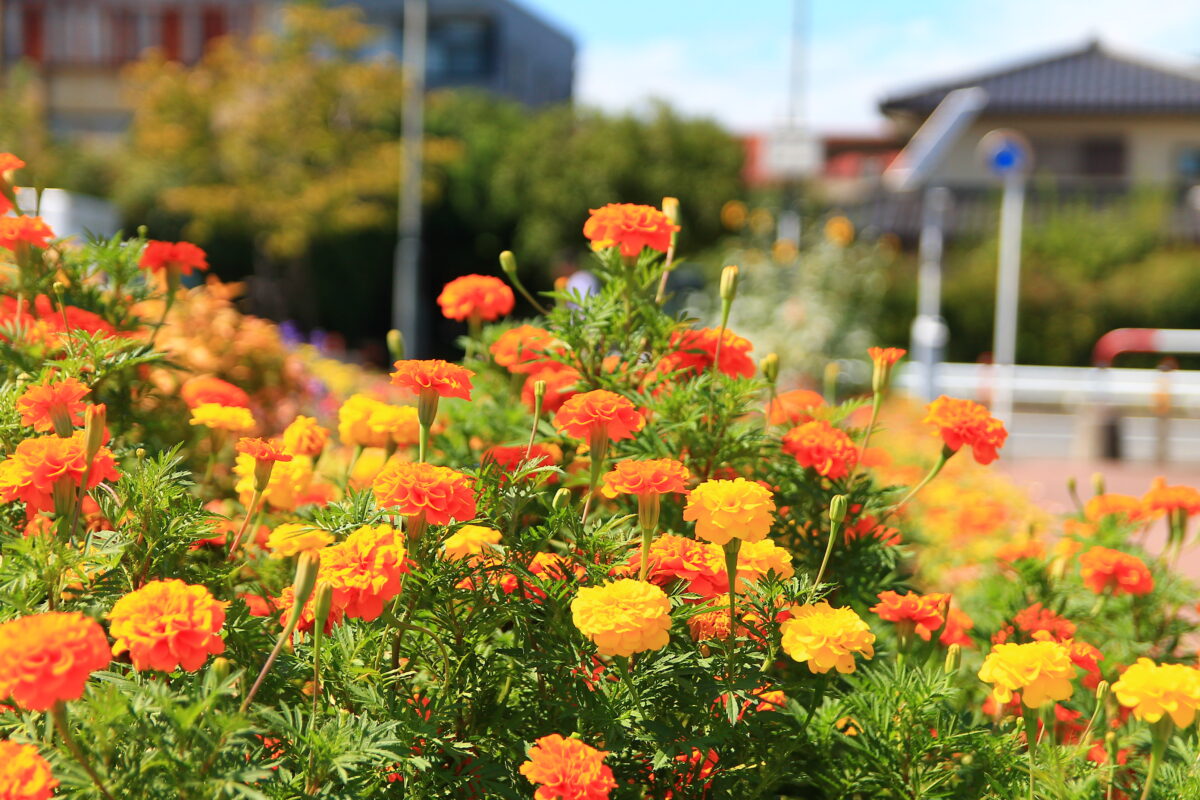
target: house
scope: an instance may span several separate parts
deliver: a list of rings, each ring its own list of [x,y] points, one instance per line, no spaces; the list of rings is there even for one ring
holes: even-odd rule
[[[168,59],[194,64],[211,41],[226,35],[245,35],[272,25],[282,0],[4,0],[0,5],[4,25],[0,25],[0,65],[6,69],[21,62],[33,65],[44,85],[46,111],[53,131],[102,138],[119,135],[129,123],[128,103],[122,95],[120,70],[150,48],[159,48]],[[532,105],[569,101],[573,91],[575,46],[570,37],[510,0],[428,0],[427,84],[430,88],[478,86]],[[365,0],[353,4],[362,6],[366,20],[379,26],[381,39],[364,57],[386,54],[399,57],[404,0]]]

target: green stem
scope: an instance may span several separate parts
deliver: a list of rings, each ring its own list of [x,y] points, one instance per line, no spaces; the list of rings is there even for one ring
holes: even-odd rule
[[[902,507],[907,503],[938,475],[949,459],[952,456],[957,452],[944,446],[937,460],[927,475],[915,486],[898,502],[887,509],[885,517],[890,515]]]
[[[55,726],[69,751],[85,772],[89,776],[100,792],[108,800],[114,800],[113,796],[109,791],[83,751],[71,734],[66,712],[66,705],[61,701],[57,701],[49,713]]]
[[[728,583],[729,622],[729,634],[727,642],[727,654],[726,687],[732,693],[732,685],[734,662],[734,656],[736,645],[736,609],[738,561],[738,556],[742,542],[741,538],[733,538],[724,546],[726,572]]]
[[[877,420],[883,397],[880,392],[875,392],[873,396],[871,416],[861,444],[857,459],[847,481],[847,487],[851,484],[859,469],[866,454]]]
[[[238,548],[242,541],[261,500],[262,492],[256,488],[253,492],[250,504],[247,508],[245,517],[231,545],[226,560],[231,561],[235,558]]]
[[[1152,726],[1152,734],[1153,738],[1150,762],[1147,773],[1144,787],[1139,800],[1149,800],[1153,783],[1162,760],[1173,729],[1173,722],[1169,716],[1165,716]]]
[[[1035,754],[1037,738],[1036,712],[1022,704],[1022,716],[1026,733],[1029,765],[1029,783],[1028,796],[1029,800],[1034,800],[1035,780]]]
[[[418,457],[418,462],[425,463],[430,430],[430,426],[422,424],[419,428]]]
[[[840,532],[842,524],[841,522],[831,520],[829,537],[824,555],[818,571],[811,586],[808,598],[807,603],[811,604],[817,590],[820,585],[828,566],[834,546],[835,541]]]

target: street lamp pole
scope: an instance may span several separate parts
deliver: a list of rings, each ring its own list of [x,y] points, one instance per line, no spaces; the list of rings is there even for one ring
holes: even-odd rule
[[[428,16],[427,0],[404,0],[403,59],[405,86],[402,114],[402,150],[398,218],[398,237],[393,266],[392,327],[403,333],[407,355],[425,355],[424,329],[421,324],[420,275],[422,222],[421,198],[427,20]]]

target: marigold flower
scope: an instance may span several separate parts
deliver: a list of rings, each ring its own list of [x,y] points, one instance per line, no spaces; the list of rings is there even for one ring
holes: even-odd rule
[[[1111,689],[1122,706],[1131,709],[1136,719],[1154,724],[1168,715],[1176,727],[1183,728],[1191,725],[1200,706],[1200,670],[1181,664],[1156,664],[1148,658],[1139,658],[1136,663],[1128,667]]]
[[[1076,669],[1071,661],[1068,649],[1060,643],[1051,641],[1036,641],[1022,644],[1008,643],[996,645],[986,657],[979,674],[980,679],[993,685],[992,697],[999,704],[1007,704],[1012,698],[1014,692],[1020,692],[1023,704],[1028,708],[1037,709],[1048,703],[1064,701],[1070,698],[1073,692],[1071,681]]]
[[[82,430],[77,430],[70,438],[53,436],[29,438],[20,442],[10,457],[0,462],[0,502],[25,501],[29,513],[55,510],[55,490],[60,493],[60,504],[64,498],[73,502],[75,492],[87,471],[87,489],[92,489],[104,480],[115,481],[120,478],[111,451],[101,445],[88,467],[87,443]]]
[[[952,644],[956,644],[964,648],[974,647],[974,642],[966,632],[974,628],[974,622],[967,613],[956,607],[951,607],[948,612],[946,622],[939,639],[939,643],[947,647]]]
[[[785,580],[794,576],[794,569],[791,565],[792,556],[790,552],[769,539],[764,539],[759,541],[743,541],[738,552],[737,569],[737,581],[739,585],[762,581],[770,572]],[[713,545],[709,545],[715,549],[720,549]]]
[[[770,491],[761,485],[742,478],[729,480],[718,479],[705,481],[692,490],[683,513],[684,520],[695,522],[697,536],[718,545],[724,545],[734,538],[756,543],[766,537],[772,525],[775,506]]]
[[[849,435],[823,420],[812,420],[788,431],[783,438],[782,451],[793,456],[801,466],[814,469],[817,473],[832,480],[846,477],[856,464],[858,458],[857,449]]]
[[[514,294],[508,285],[496,277],[473,274],[457,278],[446,284],[436,300],[447,318],[462,321],[472,318],[485,321],[492,321],[511,312],[515,301]]]
[[[464,525],[442,543],[442,554],[445,559],[451,561],[459,561],[471,559],[477,556],[494,551],[492,546],[500,543],[502,537],[500,531],[489,527],[478,525]]]
[[[19,618],[0,624],[0,697],[10,697],[20,708],[31,711],[47,711],[57,702],[81,698],[91,673],[107,666],[112,661],[108,642],[101,625],[78,612],[49,612]]]
[[[416,426],[416,410],[409,407],[411,414],[406,414],[402,407],[393,406],[363,394],[354,394],[340,406],[338,413],[338,427],[339,437],[344,444],[360,447],[387,447],[394,442],[398,444],[411,442],[401,440],[415,439],[414,432],[408,428]]]
[[[1080,556],[1081,573],[1085,585],[1098,595],[1110,590],[1114,596],[1120,596],[1124,594],[1141,595],[1151,592],[1155,585],[1153,577],[1145,563],[1136,556],[1117,550],[1098,546],[1094,546]]]
[[[926,595],[911,593],[901,595],[894,591],[885,591],[878,594],[879,602],[870,609],[884,620],[895,623],[900,631],[915,631],[924,641],[930,641],[932,632],[943,626],[944,614],[950,595],[943,593],[933,593]]]
[[[321,556],[321,578],[331,586],[333,591],[333,605],[344,612],[347,617],[371,621],[379,617],[385,604],[394,598],[401,590],[401,575],[407,571],[405,563],[406,550],[403,534],[388,524],[361,527],[352,532],[344,541],[323,550]]]
[[[16,251],[21,244],[42,248],[46,247],[55,234],[40,216],[6,216],[0,217],[0,248]]]
[[[285,450],[283,446],[279,443],[261,438],[242,437],[237,443],[235,449],[237,453],[248,455],[260,462],[289,462],[295,457]]]
[[[631,459],[617,462],[612,470],[605,475],[602,493],[609,498],[616,498],[619,494],[642,495],[685,492],[690,473],[686,466],[674,459],[655,459],[639,461]]]
[[[596,749],[577,739],[564,738],[558,734],[551,734],[537,740],[528,752],[529,759],[518,769],[532,784],[541,784],[534,794],[535,800],[606,800],[617,785],[610,768],[603,763],[608,753]]]
[[[834,608],[822,601],[817,603],[793,606],[790,610],[791,617],[781,624],[781,643],[785,652],[796,661],[807,664],[811,673],[825,673],[834,668],[845,674],[855,672],[854,653],[860,653],[868,659],[873,657],[875,637],[866,623],[849,607]]]
[[[224,653],[225,645],[220,633],[225,619],[226,603],[215,600],[206,587],[170,579],[153,581],[119,599],[108,614],[114,639],[113,654],[118,655],[128,650],[134,668],[140,671],[148,669],[169,672],[179,667],[190,672],[198,670],[210,656]]]
[[[771,400],[768,410],[768,423],[773,426],[786,424],[797,425],[813,419],[812,411],[825,405],[824,399],[819,393],[804,389],[797,389],[778,394]]]
[[[1087,501],[1084,508],[1084,514],[1086,519],[1093,522],[1098,522],[1107,516],[1116,516],[1123,517],[1132,522],[1141,521],[1145,509],[1141,500],[1135,496],[1111,493],[1095,495]]]
[[[379,473],[372,485],[378,504],[382,507],[395,508],[398,513],[408,516],[423,515],[429,523],[445,525],[454,520],[462,521],[474,518],[476,513],[476,501],[470,478],[450,468],[423,463],[392,462]]]
[[[542,328],[524,324],[506,331],[490,346],[489,350],[496,364],[518,374],[529,374],[556,363],[549,358],[550,353],[562,347],[550,332]]]
[[[1075,624],[1037,602],[1017,613],[1013,619],[1016,628],[1034,638],[1043,632],[1056,640],[1063,641],[1073,637],[1076,629]]]
[[[923,421],[936,427],[935,435],[940,435],[946,447],[956,452],[965,445],[971,447],[975,459],[978,463],[986,465],[995,460],[1007,437],[1007,433],[1002,422],[991,415],[985,407],[972,401],[947,397],[943,395],[934,400],[927,408],[927,414]]]
[[[59,785],[52,772],[50,766],[33,745],[19,743],[8,740],[0,740],[0,800],[48,800],[52,797],[54,789]]]
[[[581,588],[571,604],[573,623],[587,638],[594,642],[601,656],[629,656],[642,651],[662,649],[669,641],[669,630],[671,626],[670,601],[662,589],[654,584],[630,579],[620,579],[603,585]]]
[[[190,275],[194,271],[206,271],[209,267],[205,251],[196,245],[188,242],[171,242],[156,240],[150,240],[143,251],[139,263],[140,267],[154,273],[175,272],[180,275]]]
[[[316,457],[320,455],[327,444],[330,433],[328,429],[318,424],[314,418],[302,415],[296,417],[286,428],[281,436],[284,449],[288,452],[297,455]]]
[[[303,552],[317,551],[334,541],[334,536],[329,532],[316,527],[309,523],[284,523],[274,528],[269,535],[266,544],[274,556],[282,558],[298,555]]]
[[[253,416],[248,409],[236,406],[225,406],[214,403],[206,403],[192,408],[190,424],[206,426],[214,430],[221,430],[236,433],[242,433],[254,429],[256,424]]]
[[[724,556],[721,548],[706,542],[672,534],[662,534],[651,542],[648,560],[649,566],[648,581],[660,586],[669,586],[676,580],[685,581],[688,585],[687,592],[706,597],[727,593],[728,581],[725,571]],[[639,574],[641,563],[641,552],[639,548],[633,552],[628,568],[632,574]],[[739,574],[741,556],[739,552]]]
[[[286,511],[293,511],[302,504],[312,486],[314,474],[312,460],[304,456],[295,456],[289,461],[274,462],[265,489],[262,493],[262,499],[273,508]],[[234,466],[234,473],[239,477],[235,489],[239,494],[244,505],[248,505],[256,483],[256,473],[259,462],[250,455],[238,453]]]
[[[1165,478],[1159,476],[1154,479],[1151,487],[1142,498],[1143,514],[1148,517],[1180,513],[1188,517],[1200,514],[1200,491],[1192,487],[1181,485],[1167,485]]]
[[[269,605],[262,603],[261,599],[251,600],[254,596],[246,595],[242,597],[251,607],[251,614],[257,616],[267,616],[276,611],[280,612],[278,617],[281,625],[286,625],[288,618],[295,603],[294,588],[288,585],[279,596],[271,601]],[[303,607],[297,622],[296,631],[303,633],[309,633],[314,629],[316,617],[314,607],[315,591]],[[323,627],[323,632],[328,635],[337,624],[342,622],[344,615],[343,608],[333,602]]]
[[[394,363],[395,371],[391,375],[391,383],[418,394],[431,393],[439,397],[456,398],[469,400],[472,387],[471,379],[475,373],[469,369],[441,360],[405,360]]]
[[[1086,673],[1081,682],[1085,688],[1096,689],[1102,677],[1098,662],[1103,659],[1103,654],[1094,646],[1084,641],[1067,638],[1059,641],[1068,649],[1069,656],[1073,664],[1081,669]],[[1047,634],[1034,635],[1039,639],[1051,637]]]
[[[208,404],[249,408],[250,404],[249,395],[240,387],[214,376],[204,375],[190,378],[180,387],[180,396],[190,409],[201,405]]]
[[[755,364],[749,354],[752,349],[751,342],[727,329],[706,328],[696,329],[687,328],[674,331],[671,335],[669,342],[672,351],[662,359],[661,371],[665,373],[682,372],[686,374],[699,375],[710,369],[717,356],[717,345],[720,341],[718,371],[730,377],[751,378],[755,373]]]
[[[645,246],[663,253],[670,247],[671,234],[680,230],[660,209],[650,206],[624,203],[620,204],[612,203],[597,209],[591,209],[589,218],[585,223],[583,229],[584,236],[592,242],[593,249],[602,249],[619,246],[621,256],[632,258],[638,256]]]
[[[579,393],[578,385],[582,377],[577,370],[562,364],[555,364],[546,366],[528,375],[522,387],[522,400],[532,413],[536,406],[534,385],[539,381],[545,382],[546,386],[542,407],[546,413],[556,413],[567,400]]]
[[[889,367],[894,366],[907,353],[906,349],[889,347],[888,348],[870,347],[868,350],[868,354],[873,363]]]
[[[632,438],[645,425],[645,420],[629,400],[613,392],[605,390],[594,390],[573,396],[564,402],[554,417],[554,426],[561,434],[591,442],[594,437],[601,436],[613,441]]]
[[[69,435],[72,428],[83,424],[83,414],[87,404],[81,401],[91,390],[72,376],[55,383],[48,376],[43,382],[29,385],[16,401],[16,408],[20,416],[22,425],[31,427],[38,432],[56,431],[63,435]]]

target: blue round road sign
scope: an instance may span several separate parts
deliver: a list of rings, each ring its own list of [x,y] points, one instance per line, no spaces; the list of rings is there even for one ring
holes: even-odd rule
[[[979,146],[979,154],[985,166],[996,175],[1002,177],[1016,173],[1026,173],[1031,169],[1033,157],[1032,149],[1026,137],[1017,131],[1006,129],[998,129],[990,132],[981,139]]]

